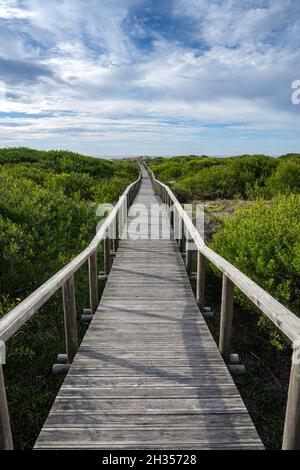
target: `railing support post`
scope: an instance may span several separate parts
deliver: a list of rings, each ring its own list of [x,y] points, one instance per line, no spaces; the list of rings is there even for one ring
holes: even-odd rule
[[[178,245],[179,241],[179,236],[178,223],[178,219],[179,219],[177,210],[175,205],[173,205],[173,226],[174,238]]]
[[[113,244],[113,249],[114,253],[116,253],[118,248],[118,215],[117,215],[114,222],[114,227]]]
[[[174,231],[174,225],[175,215],[174,211],[175,213],[175,207],[176,206],[172,205],[172,201],[171,200],[170,207],[170,221],[171,229],[172,227]]]
[[[124,200],[122,214],[123,219],[122,221],[123,233],[124,231],[126,226],[127,220],[127,214],[128,216],[127,207],[127,197],[126,195]]]
[[[185,245],[185,236],[184,223],[181,217],[180,218],[179,228],[180,234],[180,239],[179,248],[181,253],[184,253]]]
[[[205,287],[205,271],[206,259],[204,255],[199,251],[197,253],[197,270],[196,291],[196,300],[198,304],[199,308],[202,313],[204,313],[204,309]]]
[[[225,361],[229,362],[230,358],[231,343],[232,329],[233,311],[234,291],[234,285],[230,279],[223,273],[222,297],[221,310],[220,328],[219,349]]]
[[[300,450],[300,341],[298,340],[293,344],[294,350],[291,369],[286,412],[284,430],[282,450]]]
[[[0,450],[13,450],[13,443],[11,430],[9,413],[6,392],[2,364],[0,364]]]
[[[65,337],[66,343],[67,359],[69,364],[72,362],[77,351],[78,344],[77,343],[77,333],[76,312],[75,295],[74,278],[73,274],[64,284],[62,289],[63,293],[64,320],[65,324]]]
[[[111,245],[109,235],[107,234],[104,240],[104,271],[107,276],[109,275],[111,264],[111,258],[110,260],[111,252]]]
[[[188,231],[185,244],[186,243],[185,248],[186,246],[186,266],[187,274],[190,275],[191,275],[192,269],[192,251],[190,248],[190,237]]]
[[[88,260],[89,280],[90,307],[93,315],[97,309],[98,305],[98,279],[97,258],[97,252],[95,249],[95,252],[90,256]]]

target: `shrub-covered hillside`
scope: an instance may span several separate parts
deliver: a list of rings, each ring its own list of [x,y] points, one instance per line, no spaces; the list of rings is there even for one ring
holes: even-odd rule
[[[245,207],[237,209],[231,216],[218,221],[218,230],[214,237],[213,248],[256,281],[279,300],[299,314],[300,274],[299,258],[300,254],[300,215],[299,211],[300,195],[300,155],[290,154],[275,158],[259,155],[226,158],[196,157],[178,157],[167,159],[151,159],[150,165],[156,176],[171,185],[181,202],[200,200],[233,199],[249,200]]]
[[[212,247],[226,259],[247,274],[260,285],[296,313],[300,315],[300,194],[283,194],[275,197],[270,201],[260,200],[253,202],[249,207],[237,211],[233,216],[226,219],[222,228],[215,234]],[[271,328],[271,342],[276,346],[281,346],[281,341],[276,328]],[[264,321],[265,316],[260,315],[260,324],[268,327],[269,321]]]
[[[95,233],[95,204],[102,202],[113,202],[138,175],[137,164],[133,162],[102,160],[62,151],[45,152],[24,148],[0,149],[0,224],[1,228],[0,239],[0,258],[3,269],[0,275],[2,294],[8,295],[13,299],[15,295],[22,295],[44,280],[51,273],[55,271],[83,248]]]
[[[128,185],[138,177],[138,165],[131,161],[113,161],[98,159],[63,151],[51,151],[47,152],[24,148],[0,149],[0,316],[4,315],[11,307],[20,301],[62,267],[88,244],[95,234],[96,222],[95,212],[96,204],[102,202],[115,202]],[[61,297],[59,292],[29,323],[8,342],[8,356],[5,371],[15,444],[17,448],[25,448],[32,445],[44,421],[61,379],[52,376],[51,369],[57,354],[65,351],[64,340],[63,315]],[[88,293],[86,266],[76,274],[76,297],[78,313],[88,306]]]
[[[238,209],[229,217],[223,217],[216,225],[218,230],[214,237],[213,248],[256,281],[279,300],[299,314],[300,244],[299,208],[300,196],[300,154],[288,154],[277,158],[268,157],[263,155],[245,155],[227,158],[195,157],[155,158],[150,160],[150,166],[158,178],[169,184],[181,202],[194,201],[228,200],[233,199],[247,200],[243,206],[237,205]],[[272,343],[280,345],[273,337]],[[278,337],[272,329],[273,336]],[[260,323],[266,324],[260,319]]]
[[[245,155],[237,157],[223,158],[215,158],[204,156],[177,157],[165,159],[157,158],[151,160],[150,165],[157,177],[170,185],[181,201],[196,199],[213,200],[217,198],[230,199],[234,198],[253,199],[260,197],[269,198],[280,192],[300,191],[300,155],[291,154],[278,158],[274,158],[262,155]]]
[[[156,158],[148,161],[156,176],[171,186],[181,202],[205,201],[207,227],[212,248],[255,281],[300,317],[300,154],[288,154],[277,159],[261,155],[226,158],[194,157],[180,157],[165,159]],[[235,377],[236,382],[253,420],[266,447],[270,449],[280,449],[281,444],[291,361],[291,353],[289,344],[268,319],[263,315],[236,288],[233,329],[232,346],[234,352],[238,352],[247,371],[243,376]],[[216,313],[216,319],[208,324],[217,342],[218,340],[218,313],[220,309],[221,287],[221,277],[218,270],[209,265],[206,287],[207,305],[211,306]]]

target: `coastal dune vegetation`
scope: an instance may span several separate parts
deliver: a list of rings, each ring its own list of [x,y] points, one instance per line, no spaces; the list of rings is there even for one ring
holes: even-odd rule
[[[300,154],[288,154],[277,158],[260,155],[247,155],[225,158],[215,158],[204,156],[197,156],[166,158],[154,158],[148,161],[157,178],[169,185],[181,203],[201,202],[205,205],[206,242],[218,253],[252,279],[297,315],[300,316]],[[238,352],[246,368],[246,374],[235,378],[236,383],[249,410],[253,420],[267,448],[280,449],[281,443],[291,360],[291,352],[290,343],[256,307],[236,288],[233,327],[233,351]],[[221,274],[208,262],[206,287],[207,303],[215,312],[215,320],[208,323],[214,337],[218,341],[219,318],[221,291]]]
[[[0,150],[0,317],[34,290],[84,249],[94,236],[97,222],[96,208],[99,203],[116,202],[127,186],[137,178],[139,172],[137,163],[129,160],[112,160],[93,158],[66,151],[40,151],[27,148],[6,148]],[[63,317],[61,293],[59,292],[7,343],[7,363],[5,367],[5,375],[15,448],[30,448],[34,444],[63,378],[52,375],[51,369],[57,355],[65,351]],[[75,274],[77,314],[89,306],[87,270],[85,265]],[[85,326],[78,321],[80,339],[84,333]]]

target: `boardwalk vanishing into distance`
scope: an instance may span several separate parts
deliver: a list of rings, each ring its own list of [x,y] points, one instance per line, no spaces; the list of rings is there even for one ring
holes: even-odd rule
[[[66,376],[35,445],[35,449],[187,449],[264,449],[246,408],[232,379],[231,373],[244,371],[237,354],[232,354],[231,345],[234,299],[234,287],[238,288],[291,342],[294,350],[292,360],[282,449],[300,449],[300,319],[244,274],[207,246],[192,221],[169,188],[155,178],[154,174],[142,163],[140,177],[128,187],[100,227],[91,243],[68,264],[0,319],[0,449],[13,449],[13,443],[3,370],[5,344],[58,290],[62,290],[66,346],[66,354],[60,354],[52,370],[67,372]],[[205,263],[208,259],[223,275],[219,343],[215,343],[206,324],[205,293]],[[91,322],[81,344],[78,349],[76,298],[74,278],[78,269],[88,262],[90,309],[86,309],[83,318]],[[192,249],[197,255],[196,296],[192,291],[189,278],[192,265]],[[101,244],[104,249],[104,272],[98,276],[98,249]],[[106,283],[100,302],[98,296],[99,279]],[[142,206],[148,213],[137,214]],[[153,206],[160,210],[152,212]],[[190,239],[194,244],[190,250]]]
[[[159,240],[143,239],[137,240],[125,239],[121,241],[98,308],[62,386],[36,444],[36,449],[106,449],[261,449],[262,445],[248,413],[196,303],[179,249],[174,239],[163,239],[163,234]],[[147,173],[143,169],[143,179],[135,203],[146,205],[149,210],[158,201]],[[151,232],[151,224],[160,224],[157,217],[150,220],[144,219],[140,232],[145,235]],[[131,210],[125,230],[130,226]],[[170,223],[165,213],[166,225]]]

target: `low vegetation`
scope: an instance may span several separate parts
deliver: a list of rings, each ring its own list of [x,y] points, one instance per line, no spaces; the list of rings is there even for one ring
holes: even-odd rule
[[[97,159],[69,152],[55,151],[43,152],[26,148],[0,149],[0,305],[0,317],[45,281],[81,251],[95,235],[96,221],[96,204],[104,202],[115,202],[128,185],[137,178],[138,170],[136,162]],[[59,292],[29,323],[8,342],[8,356],[5,372],[15,445],[18,449],[30,447],[34,442],[55,396],[61,379],[51,376],[51,366],[55,361],[57,354],[65,351],[62,304]],[[86,267],[83,267],[76,277],[77,311],[88,306]],[[81,325],[81,336],[85,328]]]
[[[95,210],[97,203],[116,201],[128,184],[137,178],[138,170],[136,162],[96,159],[69,152],[57,151],[43,152],[26,148],[0,149],[0,317],[81,251],[94,236],[96,224]],[[149,159],[149,163],[156,176],[171,187],[181,202],[206,201],[207,224],[210,232],[207,240],[212,248],[235,265],[298,315],[300,311],[300,155],[290,154],[277,158],[260,155],[220,158],[197,156]],[[61,294],[57,293],[8,343],[8,356],[5,371],[15,448],[28,448],[32,446],[47,415],[62,379],[51,374],[51,367],[58,353],[65,351]],[[290,355],[287,340],[238,292],[233,346],[242,356],[247,368],[246,376],[237,379],[238,386],[265,443],[270,448],[279,448],[282,430],[290,361]],[[76,276],[76,300],[78,313],[88,305],[87,273],[85,265]],[[211,287],[211,304],[218,312],[219,306],[216,301],[220,278],[211,266],[208,271],[207,284]],[[217,339],[217,325],[210,324],[211,330]],[[83,335],[85,328],[79,321],[79,337]],[[277,398],[272,404],[269,397],[275,394]],[[265,418],[261,421],[262,408]]]
[[[218,214],[209,213],[209,221],[215,220],[213,226],[216,230],[212,243],[212,248],[230,261],[283,303],[299,314],[300,236],[300,211],[299,207],[300,197],[300,155],[291,154],[276,158],[258,155],[224,158],[212,158],[205,156],[176,157],[167,159],[155,158],[150,161],[150,165],[156,176],[170,185],[181,202],[206,201],[206,206],[212,206],[212,200],[219,206],[225,202],[225,210]],[[278,347],[283,347],[274,329],[270,328],[271,342]],[[266,323],[260,316],[259,324],[265,327]],[[230,217],[222,216],[228,212],[230,208]]]
[[[285,156],[277,159],[261,155],[244,155],[239,157],[221,158],[213,158],[205,156],[176,157],[167,159],[156,158],[151,160],[151,167],[158,178],[170,185],[177,196],[184,202],[192,199],[213,200],[218,198],[227,199],[244,199],[269,198],[280,192],[300,192],[299,179],[300,156],[296,155]]]
[[[226,219],[221,229],[216,233],[212,244],[212,248],[249,276],[261,286],[298,315],[300,310],[300,194],[291,193],[286,195],[278,195],[270,200],[259,200],[254,202],[246,208],[236,211],[234,215]],[[270,323],[264,315],[259,315],[259,325],[269,329],[271,344],[279,348],[284,347],[285,343],[275,327],[270,328]],[[245,298],[240,295],[240,300],[245,305]]]
[[[300,317],[300,154],[289,154],[276,158],[260,155],[225,158],[213,158],[202,156],[179,157],[166,159],[157,158],[150,160],[150,165],[156,176],[171,187],[181,202],[205,202],[207,241],[212,248],[250,277]],[[290,344],[268,320],[237,289],[235,307],[233,343],[233,350],[239,353],[246,368],[246,375],[234,378],[266,447],[270,449],[280,449],[281,443],[291,360]],[[221,290],[221,277],[219,272],[210,265],[207,274],[207,302],[216,311],[216,319],[208,325],[217,341],[218,332]]]

